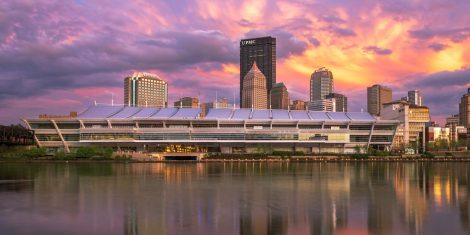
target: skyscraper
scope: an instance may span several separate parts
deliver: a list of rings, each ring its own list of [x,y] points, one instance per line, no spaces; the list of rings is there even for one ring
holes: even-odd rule
[[[377,84],[367,88],[367,107],[368,111],[370,114],[379,116],[382,109],[384,103],[388,103],[392,102],[392,90],[389,88]]]
[[[328,94],[333,93],[334,88],[333,83],[333,73],[324,67],[317,70],[311,75],[310,84],[310,101],[325,99]]]
[[[175,102],[174,103],[174,107],[192,108],[198,108],[199,106],[199,100],[198,98],[188,97],[184,97],[179,100]]]
[[[271,108],[274,109],[288,109],[289,103],[289,95],[286,86],[282,83],[276,83],[273,87],[271,91],[271,97],[270,95],[271,103]]]
[[[272,37],[263,37],[259,38],[244,39],[240,41],[240,107],[246,107],[243,103],[242,94],[243,84],[243,80],[255,61],[259,69],[264,74],[266,81],[267,92],[267,96],[269,95],[273,86],[276,82],[276,38]],[[268,99],[270,98],[266,97]]]
[[[243,80],[242,99],[242,108],[267,109],[267,93],[266,78],[257,66],[257,62],[254,62],[252,67],[245,76]]]
[[[410,104],[413,104],[418,106],[422,106],[422,98],[421,94],[419,90],[411,90],[413,91],[408,91],[408,99],[407,99]]]
[[[163,81],[159,76],[154,74],[142,72],[134,72],[131,76],[124,78],[124,104],[127,106],[138,106],[143,107],[147,106],[158,107],[166,107],[168,100],[168,86],[167,82]]]
[[[459,106],[459,111],[460,125],[466,127],[466,128],[470,128],[470,88],[468,88],[467,93],[462,96],[461,99]]]
[[[336,112],[347,112],[348,108],[347,107],[347,97],[344,95],[337,93],[331,93],[326,96],[327,99],[335,99],[335,110],[332,111]]]

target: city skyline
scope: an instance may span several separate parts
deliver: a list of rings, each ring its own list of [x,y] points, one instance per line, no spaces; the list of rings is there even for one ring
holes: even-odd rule
[[[393,3],[350,3],[320,2],[313,4],[292,3],[280,1],[268,4],[261,2],[186,3],[116,3],[109,9],[109,3],[73,2],[67,4],[17,1],[0,5],[1,12],[6,12],[0,31],[1,88],[0,93],[0,124],[19,123],[19,117],[35,116],[40,113],[62,114],[71,111],[82,111],[94,101],[110,103],[112,94],[115,100],[122,100],[122,78],[135,71],[153,72],[170,84],[170,101],[176,101],[181,95],[196,97],[200,91],[202,103],[215,100],[215,93],[224,94],[229,99],[239,92],[239,40],[246,38],[272,36],[277,38],[277,80],[285,83],[293,100],[308,100],[308,86],[310,75],[316,68],[327,67],[335,74],[335,89],[349,98],[351,111],[367,110],[366,87],[379,83],[392,88],[395,100],[406,95],[409,90],[420,90],[433,118],[441,123],[444,118],[457,113],[459,100],[470,84],[470,51],[469,42],[470,32],[468,28],[470,3],[466,2],[414,2],[400,1]],[[240,12],[228,6],[241,5]],[[140,14],[130,14],[138,9]]]

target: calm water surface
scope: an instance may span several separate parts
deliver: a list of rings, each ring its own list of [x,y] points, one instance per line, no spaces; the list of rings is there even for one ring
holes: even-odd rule
[[[54,163],[40,164],[0,163],[0,234],[211,234],[414,234],[469,234],[470,220],[469,164],[465,163],[232,163],[157,163],[153,164],[75,163]]]

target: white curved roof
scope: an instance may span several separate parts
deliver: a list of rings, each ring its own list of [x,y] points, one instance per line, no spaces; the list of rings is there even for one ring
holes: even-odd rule
[[[209,120],[289,120],[300,121],[304,120],[321,121],[373,121],[376,119],[368,113],[356,112],[323,112],[299,110],[279,110],[281,109],[265,110],[237,109],[210,109],[204,119]],[[103,119],[107,118],[114,119],[199,119],[201,109],[197,108],[161,108],[133,107],[113,106],[100,105],[96,106],[92,106],[83,112],[79,114],[78,119]]]

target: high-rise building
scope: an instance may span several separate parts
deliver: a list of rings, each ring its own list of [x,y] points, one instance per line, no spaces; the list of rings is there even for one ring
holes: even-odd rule
[[[292,103],[290,107],[291,110],[306,110],[306,106],[305,101],[301,100],[295,100],[293,101],[292,102]]]
[[[379,116],[384,103],[388,103],[392,102],[392,90],[389,88],[377,84],[367,88],[367,108],[369,113],[373,115]]]
[[[199,100],[198,98],[188,97],[184,97],[179,100],[175,102],[174,103],[174,107],[191,108],[198,108],[199,106]]]
[[[321,68],[317,70],[311,75],[310,84],[310,101],[325,99],[328,94],[333,93],[334,89],[333,76],[332,72],[325,68]]]
[[[271,108],[274,109],[288,109],[289,103],[289,95],[286,86],[282,83],[276,83],[273,87],[271,91],[271,97],[270,95],[271,103]]]
[[[411,104],[419,106],[422,106],[422,98],[421,94],[419,90],[411,90],[413,91],[408,91],[408,94],[407,101]]]
[[[335,99],[335,108],[334,112],[347,112],[348,108],[347,107],[347,97],[344,95],[337,93],[331,93],[326,96],[327,99]]]
[[[252,67],[245,76],[243,80],[242,107],[243,108],[263,109],[267,109],[267,93],[266,78],[260,69],[259,70],[255,61]]]
[[[461,97],[461,100],[459,106],[459,121],[460,125],[470,129],[470,88],[468,88],[467,93]]]
[[[414,149],[415,151],[422,152],[425,147],[425,126],[430,120],[429,109],[424,106],[418,106],[410,104],[408,102],[400,100],[383,104],[383,108],[380,114],[380,118],[386,120],[399,120],[399,125],[393,143],[393,148],[405,150],[410,149]]]
[[[335,112],[336,108],[336,102],[335,98],[330,98],[328,99],[324,99],[311,101],[308,105],[308,110],[315,111],[320,111]]]
[[[240,41],[240,107],[246,107],[243,102],[242,96],[243,82],[244,78],[252,66],[255,61],[259,69],[264,75],[266,80],[267,96],[270,94],[272,88],[275,83],[276,85],[276,38],[272,37],[263,37],[259,38],[244,39]],[[269,97],[265,98],[269,100]]]
[[[168,100],[168,86],[167,82],[163,81],[159,76],[154,74],[142,72],[135,72],[131,76],[124,78],[124,103],[126,106],[153,107],[166,107]]]
[[[206,103],[201,104],[201,107],[203,116],[207,115],[209,109],[231,109],[233,108],[233,104],[230,104],[226,98],[222,98],[212,102]]]

